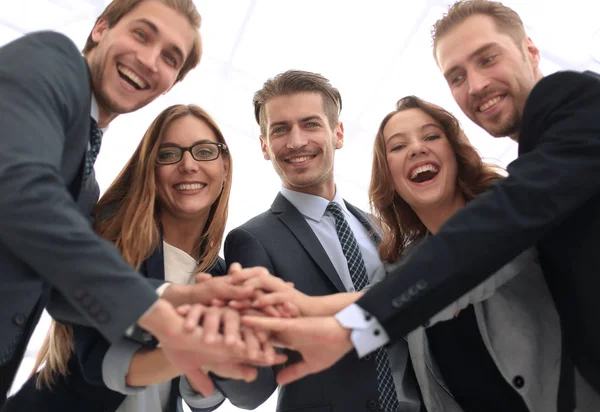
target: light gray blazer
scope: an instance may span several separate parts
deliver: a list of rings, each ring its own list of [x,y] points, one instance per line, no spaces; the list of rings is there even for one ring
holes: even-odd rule
[[[473,303],[478,326],[485,345],[502,375],[522,397],[531,412],[555,412],[556,408],[561,358],[561,334],[558,314],[538,263],[535,250],[530,248],[499,270],[490,278],[431,319],[430,325],[452,318],[458,310]],[[435,361],[431,355],[424,326],[408,334],[409,351],[424,402],[429,412],[462,412],[443,380]],[[516,388],[512,382],[518,375],[524,379],[524,387]]]

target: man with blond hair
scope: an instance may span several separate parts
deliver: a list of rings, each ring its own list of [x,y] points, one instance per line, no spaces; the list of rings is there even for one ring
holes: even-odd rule
[[[289,339],[302,353],[305,361],[281,374],[288,381],[329,366],[354,346],[364,354],[386,343],[386,339],[361,339],[365,333],[344,315],[358,308],[387,332],[390,341],[400,340],[406,333],[427,322],[430,317],[466,293],[527,248],[537,246],[540,262],[560,315],[563,329],[560,391],[557,402],[559,411],[599,411],[600,375],[600,312],[597,293],[600,288],[600,256],[597,252],[600,223],[600,186],[596,177],[600,172],[600,78],[596,73],[566,71],[543,77],[539,67],[540,52],[526,33],[517,13],[498,2],[475,0],[455,3],[444,17],[435,24],[433,32],[434,55],[456,101],[468,117],[495,137],[509,136],[519,143],[519,157],[508,166],[509,177],[493,185],[487,193],[470,202],[461,212],[450,218],[435,236],[429,236],[400,268],[335,317],[291,320],[272,320],[246,319],[247,323],[277,330],[281,339]],[[529,383],[515,377],[513,383],[518,390],[527,390]],[[326,336],[328,350],[319,350]]]

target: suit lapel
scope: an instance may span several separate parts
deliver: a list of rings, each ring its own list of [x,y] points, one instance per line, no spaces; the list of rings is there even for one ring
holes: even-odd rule
[[[285,224],[311,257],[317,264],[339,292],[345,292],[346,290],[339,277],[329,258],[318,239],[310,227],[301,213],[279,192],[271,207],[272,212]]]
[[[377,232],[373,226],[372,222],[371,222],[366,214],[351,204],[344,200],[345,204],[348,209],[360,222],[367,230],[370,236],[374,242],[378,245],[381,241],[381,235]]]

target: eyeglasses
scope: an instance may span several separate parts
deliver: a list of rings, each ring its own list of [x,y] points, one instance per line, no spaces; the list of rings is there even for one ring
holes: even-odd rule
[[[182,160],[184,152],[189,152],[196,161],[211,161],[217,159],[222,151],[227,151],[227,147],[225,144],[213,142],[201,142],[190,147],[166,146],[159,149],[156,160],[156,163],[163,165],[176,164]]]

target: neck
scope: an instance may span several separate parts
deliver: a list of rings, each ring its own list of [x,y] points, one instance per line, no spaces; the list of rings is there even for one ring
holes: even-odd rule
[[[204,229],[208,216],[208,210],[201,218],[195,217],[192,219],[184,219],[177,217],[165,212],[161,213],[160,219],[162,226],[164,241],[177,248],[187,253],[195,259],[198,260],[200,256],[200,251],[194,249],[200,235]]]
[[[98,123],[98,127],[101,128],[105,128],[109,126],[110,122],[111,122],[119,115],[114,113],[113,113],[105,109],[98,103],[99,114]]]
[[[452,200],[441,206],[437,205],[425,207],[421,209],[414,209],[414,210],[418,217],[423,223],[430,233],[435,234],[439,231],[440,227],[452,216],[466,205],[466,201],[460,192]]]
[[[293,191],[301,193],[309,194],[327,199],[328,201],[332,201],[336,193],[336,189],[335,184],[332,178],[325,181],[311,186],[301,187],[293,186],[286,182],[283,183],[286,188]]]

